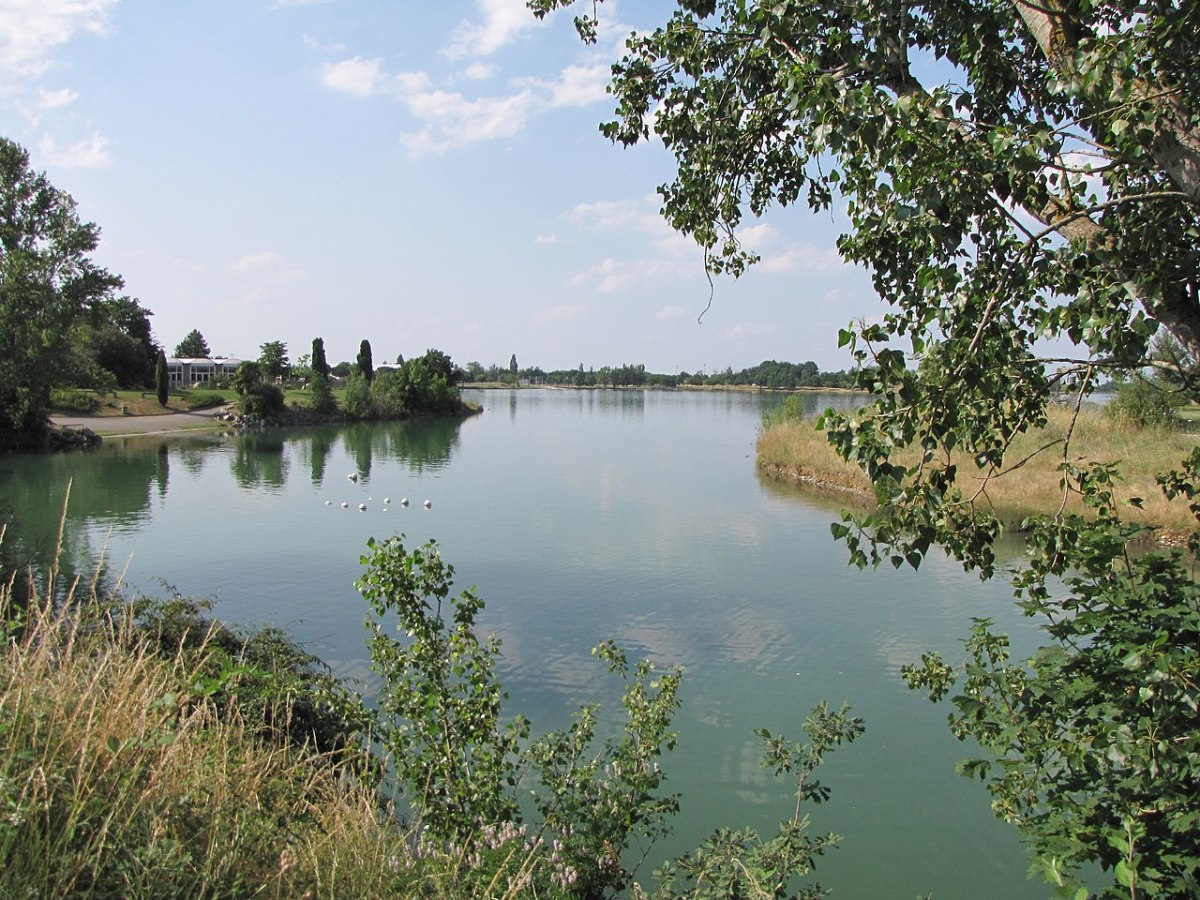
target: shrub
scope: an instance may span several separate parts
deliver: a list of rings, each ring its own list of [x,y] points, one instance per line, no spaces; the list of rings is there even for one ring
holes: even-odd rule
[[[762,430],[778,425],[802,421],[805,413],[803,401],[799,395],[793,393],[787,396],[776,406],[763,412],[761,419]]]
[[[331,388],[328,376],[314,370],[314,372],[310,386],[310,406],[313,412],[322,415],[333,415],[337,410],[337,403]]]
[[[222,405],[226,402],[225,398],[220,394],[213,392],[193,392],[187,395],[186,401],[189,409],[192,410],[207,409]]]
[[[1114,420],[1138,427],[1169,427],[1178,423],[1178,410],[1188,403],[1184,394],[1159,381],[1136,376],[1132,380],[1120,386],[1115,397],[1108,404],[1106,411]]]
[[[98,405],[98,401],[94,393],[80,390],[54,390],[51,395],[51,404],[54,409],[66,412],[85,414],[93,412]]]

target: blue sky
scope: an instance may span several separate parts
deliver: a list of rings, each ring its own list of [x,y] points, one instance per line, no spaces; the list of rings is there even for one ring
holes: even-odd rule
[[[740,280],[718,279],[712,309],[696,323],[709,298],[700,249],[661,222],[655,187],[670,178],[672,160],[658,142],[624,150],[597,133],[613,107],[603,88],[626,33],[664,21],[672,4],[654,0],[606,0],[599,46],[580,44],[567,14],[539,24],[518,0],[136,0],[0,0],[0,133],[29,149],[33,166],[75,197],[82,217],[103,229],[96,260],[125,278],[127,291],[152,311],[156,338],[170,351],[190,329],[200,328],[214,352],[254,359],[263,341],[284,340],[294,360],[322,335],[330,362],[354,358],[361,338],[370,339],[376,363],[438,347],[460,363],[537,365],[549,369],[642,363],[654,371],[741,369],[765,359],[814,360],[825,370],[851,363],[836,347],[837,329],[882,310],[865,273],[842,264],[836,253],[837,217],[787,209],[747,225],[742,238],[764,261]]]

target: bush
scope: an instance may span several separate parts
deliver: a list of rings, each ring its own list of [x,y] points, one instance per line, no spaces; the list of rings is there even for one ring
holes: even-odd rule
[[[265,419],[271,419],[283,412],[285,407],[283,391],[277,385],[262,382],[248,385],[241,395],[240,404],[242,415],[250,418]]]
[[[224,397],[219,393],[211,392],[196,392],[188,394],[186,398],[188,409],[193,410],[207,409],[223,405],[226,401]]]
[[[804,406],[802,398],[796,394],[789,394],[780,404],[762,413],[761,424],[764,430],[776,425],[802,421],[804,417]]]
[[[99,404],[95,394],[80,390],[56,390],[51,393],[51,404],[53,409],[81,414],[87,414],[93,412]]]
[[[1107,414],[1115,420],[1137,427],[1169,427],[1178,424],[1178,412],[1187,402],[1185,395],[1156,380],[1136,376],[1133,380],[1122,385],[1106,408]]]
[[[310,407],[313,412],[322,415],[331,415],[337,412],[337,403],[332,391],[328,377],[322,374],[314,372],[310,387]]]

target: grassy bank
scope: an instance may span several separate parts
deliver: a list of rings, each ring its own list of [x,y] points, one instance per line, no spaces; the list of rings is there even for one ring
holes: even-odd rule
[[[1176,468],[1197,444],[1197,435],[1164,428],[1137,428],[1111,420],[1098,409],[1083,409],[1071,435],[1069,458],[1075,464],[1106,461],[1120,463],[1121,478],[1114,490],[1119,502],[1140,497],[1143,507],[1124,506],[1128,520],[1157,526],[1169,533],[1188,529],[1195,524],[1184,503],[1167,503],[1155,481],[1155,475]],[[975,503],[989,504],[1010,530],[1032,513],[1057,510],[1064,501],[1058,468],[1063,458],[1062,442],[1071,424],[1071,410],[1054,407],[1044,428],[1022,436],[1015,442],[1009,457],[1013,462],[1034,454],[1023,467],[984,483],[984,473],[968,459],[957,459],[961,486],[968,496],[983,487]],[[810,484],[815,487],[871,497],[871,485],[861,470],[842,461],[828,444],[825,433],[817,429],[814,420],[774,423],[762,431],[757,443],[757,463],[760,470],[769,476]],[[1067,502],[1067,510],[1079,509],[1073,497]],[[913,464],[915,453],[900,459]]]
[[[0,585],[0,860],[0,897],[298,897],[327,898],[512,896],[528,854],[521,852],[508,866],[492,863],[482,874],[455,853],[423,845],[412,829],[385,812],[371,771],[346,765],[346,756],[303,737],[293,724],[305,715],[298,707],[316,693],[311,682],[290,696],[279,687],[298,672],[263,669],[261,654],[229,655],[229,632],[222,626],[196,617],[194,607],[159,608],[147,618],[134,605],[99,596],[94,587],[63,593],[50,584],[27,585],[22,575]],[[283,657],[295,663],[294,645]]]

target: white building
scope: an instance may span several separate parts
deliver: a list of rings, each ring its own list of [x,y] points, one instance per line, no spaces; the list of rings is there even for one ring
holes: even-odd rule
[[[232,376],[244,360],[233,358],[168,358],[166,362],[170,388],[176,388],[200,386],[219,376]]]

